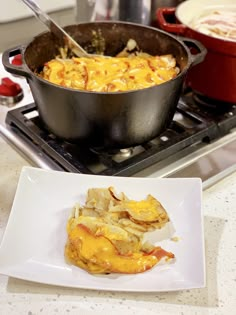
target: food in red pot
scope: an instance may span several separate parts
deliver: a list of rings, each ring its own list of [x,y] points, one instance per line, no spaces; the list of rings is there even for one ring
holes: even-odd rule
[[[223,39],[224,40],[229,40],[236,41],[236,12],[233,12],[225,10],[213,10],[209,12],[208,11],[200,17],[199,17],[192,23],[192,27],[196,30],[207,35]]]
[[[159,26],[164,30],[169,32],[174,33],[187,37],[196,39],[202,43],[207,48],[208,52],[204,62],[191,69],[189,73],[186,81],[189,86],[198,93],[207,96],[207,97],[225,102],[236,103],[236,46],[234,22],[234,17],[236,14],[236,5],[235,0],[216,0],[213,2],[210,0],[189,0],[182,3],[176,8],[162,8],[157,11],[157,17]],[[216,23],[215,16],[213,21],[213,15],[215,11],[225,16],[231,14],[227,21],[221,20],[221,27],[215,27],[215,33],[220,33],[220,37],[213,34],[208,34],[202,29],[203,23],[200,30],[199,23],[203,22],[205,17],[209,14],[208,24]],[[167,22],[167,16],[175,15],[177,22],[175,24]],[[223,36],[224,30],[222,27],[223,22],[227,25],[229,32]]]

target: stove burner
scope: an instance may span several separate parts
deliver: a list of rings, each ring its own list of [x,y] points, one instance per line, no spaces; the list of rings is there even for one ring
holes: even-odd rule
[[[229,110],[234,106],[232,103],[222,102],[224,101],[215,100],[204,95],[195,92],[192,93],[193,97],[193,100],[200,106],[210,110],[215,110],[219,112],[223,112],[227,110]]]
[[[66,171],[102,175],[109,175],[130,176],[153,164],[164,160],[176,153],[188,147],[194,147],[195,144],[203,143],[207,143],[219,138],[229,133],[232,128],[236,127],[236,106],[231,106],[230,111],[223,106],[220,107],[225,111],[210,110],[210,108],[200,107],[192,93],[185,93],[179,102],[176,113],[173,120],[170,125],[160,136],[155,138],[150,141],[131,148],[124,148],[120,150],[109,151],[81,146],[75,144],[71,144],[57,138],[44,129],[38,114],[35,104],[28,105],[8,111],[6,123],[11,130],[21,138],[50,159],[57,168]]]

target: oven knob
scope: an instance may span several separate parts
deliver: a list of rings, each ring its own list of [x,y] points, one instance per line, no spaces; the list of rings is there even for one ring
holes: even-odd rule
[[[0,90],[0,103],[1,105],[10,106],[14,105],[20,101],[23,97],[23,91],[19,84],[15,82],[13,82],[10,78],[6,77],[5,77],[1,79]]]

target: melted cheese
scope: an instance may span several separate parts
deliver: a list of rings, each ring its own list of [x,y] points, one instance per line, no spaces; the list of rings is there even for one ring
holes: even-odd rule
[[[140,223],[144,226],[145,225],[152,224],[162,225],[169,221],[169,218],[167,213],[164,208],[161,204],[157,199],[150,195],[149,194],[145,200],[136,201],[134,200],[129,200],[121,201],[115,206],[110,208],[109,211],[114,212],[127,212],[129,216],[130,219],[134,222]]]
[[[110,92],[125,91],[141,89],[157,85],[163,83],[176,77],[180,70],[176,66],[176,62],[172,55],[158,56],[151,56],[144,54],[146,55],[123,57],[117,57],[107,58],[103,57],[85,58],[59,59],[54,59],[46,63],[41,74],[43,78],[51,82],[68,88],[72,88],[82,90],[102,92]]]
[[[169,259],[174,258],[174,255],[165,251],[159,247],[156,247],[151,253],[147,254],[139,251],[128,255],[121,255],[109,239],[101,235],[96,237],[88,228],[80,224],[71,229],[68,225],[68,235],[69,239],[65,250],[65,254],[69,261],[78,266],[92,273],[126,273],[130,274],[143,272],[151,268],[159,262],[163,258]]]
[[[168,221],[167,214],[162,206],[156,199],[149,195],[147,199],[146,200],[136,201],[132,200],[124,202],[124,207],[135,220],[141,221],[145,221],[146,223],[150,222],[154,222],[160,219],[161,213]]]

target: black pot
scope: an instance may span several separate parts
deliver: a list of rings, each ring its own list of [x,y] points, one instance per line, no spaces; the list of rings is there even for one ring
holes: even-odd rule
[[[58,53],[58,48],[63,44],[58,42],[50,32],[40,34],[31,42],[26,47],[22,46],[5,51],[3,55],[3,64],[6,70],[14,74],[26,76],[41,118],[47,129],[55,135],[70,142],[86,143],[87,145],[111,148],[124,148],[140,144],[148,141],[160,134],[170,123],[175,112],[186,73],[190,67],[200,62],[204,59],[206,52],[205,48],[198,42],[187,39],[183,41],[197,48],[198,54],[192,55],[182,41],[167,33],[151,27],[136,24],[121,22],[95,22],[69,26],[64,29],[78,42],[84,47],[91,46],[92,31],[100,30],[107,46],[104,54],[114,56],[123,49],[130,38],[136,40],[141,50],[153,55],[173,54],[181,70],[180,74],[175,78],[160,85],[144,89],[126,92],[106,93],[76,90],[55,85],[41,78],[35,74],[46,62],[54,58]],[[23,55],[23,66],[14,66],[9,61],[10,57],[20,53]]]

